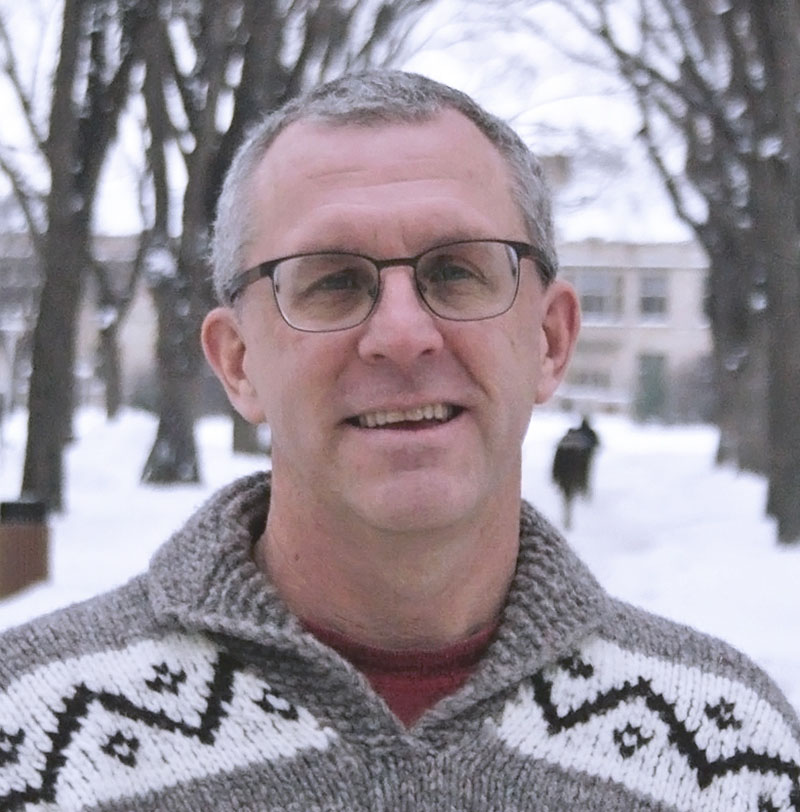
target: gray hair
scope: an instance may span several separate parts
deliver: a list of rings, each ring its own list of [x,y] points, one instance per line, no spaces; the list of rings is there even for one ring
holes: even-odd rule
[[[252,128],[232,160],[219,197],[211,249],[214,287],[219,300],[226,303],[224,287],[243,267],[245,249],[257,224],[254,220],[251,196],[251,180],[264,155],[277,136],[291,124],[299,120],[312,119],[332,124],[365,126],[396,123],[416,123],[428,121],[444,110],[454,109],[472,121],[498,150],[507,163],[512,179],[512,194],[522,213],[530,241],[540,252],[539,271],[546,284],[552,280],[557,270],[550,196],[539,161],[511,127],[482,108],[466,94],[421,75],[395,70],[371,70],[365,72],[348,74],[313,89],[305,95],[295,98],[265,117]]]

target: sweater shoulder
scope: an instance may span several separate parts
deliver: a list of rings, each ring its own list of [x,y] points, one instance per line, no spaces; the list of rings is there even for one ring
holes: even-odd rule
[[[687,812],[717,810],[793,809],[800,798],[800,727],[797,714],[763,670],[731,646],[708,635],[612,599],[602,625],[568,654],[535,674],[506,707],[498,732],[514,749],[597,779],[611,778],[633,792]]]
[[[254,763],[281,765],[308,751],[326,751],[336,736],[309,711],[286,698],[260,673],[205,633],[156,624],[147,608],[145,584],[135,581],[117,591],[55,613],[8,632],[0,641],[11,656],[3,663],[0,690],[0,809],[147,809],[160,808],[186,808],[161,804],[161,797],[178,797],[189,784],[246,769]]]
[[[687,625],[650,612],[617,599],[611,599],[609,603],[609,622],[603,626],[601,634],[606,644],[637,655],[643,663],[648,660],[661,663],[663,668],[677,669],[721,681],[727,681],[747,689],[777,710],[793,724],[795,735],[800,741],[800,726],[797,722],[797,713],[769,675],[748,656],[725,641]]]
[[[7,630],[0,635],[0,646],[4,654],[0,666],[0,689],[4,688],[12,681],[25,673],[52,662],[68,662],[99,651],[126,646],[133,642],[158,635],[158,627],[149,604],[145,576],[138,576],[122,586],[108,592],[54,611]]]

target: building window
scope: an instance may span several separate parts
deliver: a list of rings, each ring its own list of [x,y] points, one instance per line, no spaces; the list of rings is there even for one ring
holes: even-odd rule
[[[604,370],[590,369],[579,369],[570,370],[567,381],[569,385],[585,389],[609,390],[611,386],[611,376],[609,372]]]
[[[588,321],[616,321],[621,319],[623,311],[623,281],[622,276],[619,272],[592,269],[579,272],[572,278],[580,298],[583,316]]]
[[[620,342],[609,340],[597,340],[580,337],[576,349],[576,356],[600,356],[606,358],[613,358],[620,352]]]
[[[647,321],[665,321],[668,313],[668,291],[667,278],[665,274],[647,274],[641,277],[639,308],[640,314]]]

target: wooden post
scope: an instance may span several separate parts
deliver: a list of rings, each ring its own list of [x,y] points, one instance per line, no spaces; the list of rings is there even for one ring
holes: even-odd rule
[[[0,599],[48,577],[48,539],[47,512],[44,502],[34,501],[0,502]]]

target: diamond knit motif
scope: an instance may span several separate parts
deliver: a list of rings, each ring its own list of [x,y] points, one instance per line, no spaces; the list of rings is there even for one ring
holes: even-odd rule
[[[800,749],[783,717],[745,685],[700,670],[623,649],[597,637],[577,653],[536,674],[505,707],[497,732],[500,738],[522,754],[619,783],[636,792],[688,812],[772,812],[797,812],[800,808]]]
[[[195,778],[242,767],[255,762],[290,758],[308,749],[325,750],[336,735],[329,729],[323,729],[306,709],[291,704],[228,653],[199,636],[173,635],[158,641],[144,641],[122,650],[101,652],[39,668],[11,685],[0,697],[0,810],[51,808],[79,808],[106,801],[138,796]],[[270,752],[265,752],[265,741],[274,742]],[[34,686],[40,696],[29,694]]]

